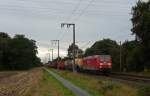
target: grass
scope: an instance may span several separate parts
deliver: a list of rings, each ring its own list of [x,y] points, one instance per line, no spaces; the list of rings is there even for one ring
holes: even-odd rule
[[[31,89],[30,93],[29,93],[25,96],[75,96],[74,93],[72,93],[69,89],[65,88],[62,84],[50,75],[45,71],[43,71],[43,77],[41,81],[35,86]]]
[[[54,69],[49,69],[52,70],[54,72],[58,73],[58,74],[71,82],[76,85],[80,87],[85,90],[91,94],[91,96],[138,96],[137,93],[138,95],[138,89],[132,87],[132,86],[119,82],[105,78],[101,78],[101,79],[97,77],[85,75],[78,73],[74,73],[66,71],[57,71]],[[144,95],[139,95],[139,96],[143,96]]]

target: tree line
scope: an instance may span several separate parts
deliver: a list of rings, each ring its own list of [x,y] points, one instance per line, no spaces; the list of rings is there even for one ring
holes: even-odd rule
[[[126,41],[122,44],[121,45],[116,42],[116,41],[108,39],[104,39],[96,42],[89,48],[87,48],[85,52],[85,56],[87,56],[97,54],[109,54],[112,56],[113,66],[113,70],[116,71],[120,71],[118,70],[125,71],[134,71],[138,72],[145,71],[150,71],[150,0],[148,2],[144,2],[140,0],[139,0],[136,5],[132,9],[132,15],[133,15],[131,19],[133,27],[131,30],[133,35],[135,35],[135,40],[130,41]],[[120,70],[120,50],[122,54],[121,55],[122,60],[122,62],[121,60],[122,65]],[[120,49],[121,47],[121,51]]]
[[[3,32],[0,32],[0,70],[24,70],[29,69],[35,67],[37,67],[41,65],[41,63],[40,59],[36,56],[37,52],[37,48],[36,43],[34,40],[31,40],[27,38],[23,35],[15,35],[12,39],[7,33]]]

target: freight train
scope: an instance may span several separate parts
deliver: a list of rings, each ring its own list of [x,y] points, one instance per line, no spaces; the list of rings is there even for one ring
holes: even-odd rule
[[[76,58],[75,61],[75,69],[78,71],[89,71],[98,72],[105,73],[109,73],[111,72],[112,64],[112,60],[110,55],[92,55],[94,56],[90,56],[81,58]],[[47,65],[49,65],[49,66],[54,68],[68,70],[72,70],[73,64],[73,60],[71,59],[61,59],[63,60],[55,61],[54,61]]]

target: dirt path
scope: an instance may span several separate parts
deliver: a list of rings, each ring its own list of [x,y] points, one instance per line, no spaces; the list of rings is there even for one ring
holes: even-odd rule
[[[0,82],[3,81],[4,78],[8,78],[9,77],[17,74],[17,72],[13,72],[9,71],[11,72],[0,72]]]

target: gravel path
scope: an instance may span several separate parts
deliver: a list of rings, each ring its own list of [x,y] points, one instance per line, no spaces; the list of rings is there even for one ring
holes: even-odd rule
[[[70,82],[61,77],[55,73],[45,68],[44,68],[47,72],[59,81],[66,87],[76,94],[78,96],[90,96],[89,93],[88,93],[80,88],[74,85]]]

